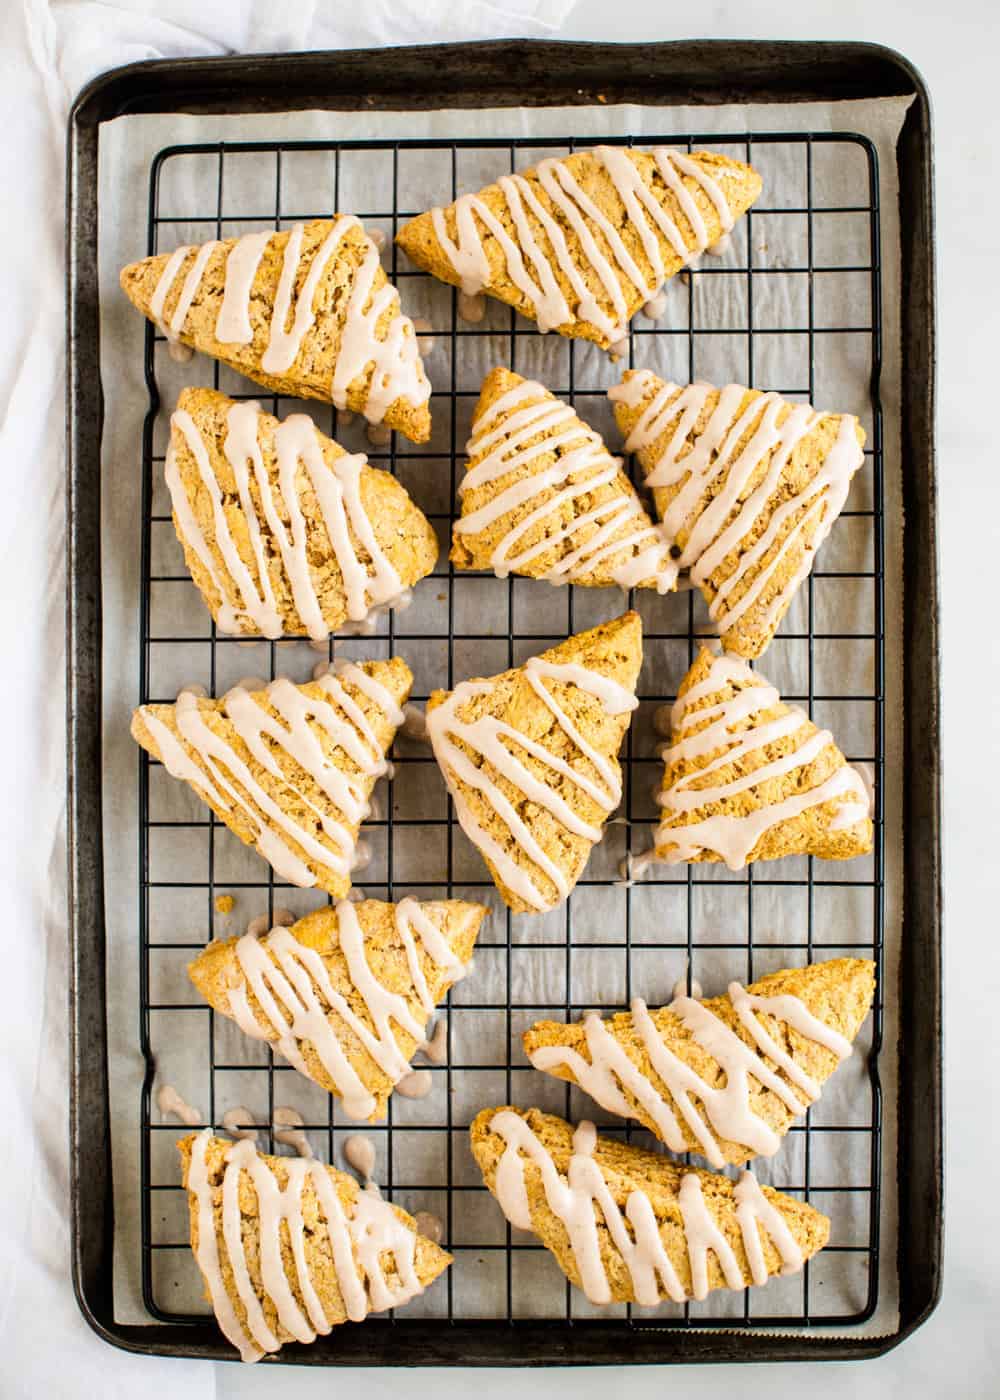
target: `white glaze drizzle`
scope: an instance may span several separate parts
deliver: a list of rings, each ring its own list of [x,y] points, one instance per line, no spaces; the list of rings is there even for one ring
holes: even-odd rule
[[[245,936],[236,944],[236,954],[245,982],[229,992],[229,1011],[243,1031],[254,1038],[274,1040],[281,1053],[304,1075],[314,1078],[302,1053],[301,1042],[308,1042],[342,1099],[345,1112],[354,1119],[368,1119],[377,1109],[376,1099],[363,1082],[344,1048],[342,1023],[395,1086],[410,1072],[410,1063],[400,1049],[393,1030],[394,1024],[422,1043],[424,1023],[411,1009],[408,998],[383,986],[367,960],[364,936],[355,906],[346,899],[336,906],[339,946],[345,958],[351,983],[363,1002],[370,1024],[355,1012],[347,998],[335,987],[321,954],[299,942],[286,930],[276,928],[260,940]],[[396,926],[414,982],[414,997],[425,1011],[433,1007],[417,945],[429,961],[446,972],[450,984],[464,975],[464,969],[438,928],[414,900],[404,900],[395,907]],[[252,1007],[247,991],[252,992],[258,1007]]]
[[[187,1126],[200,1126],[203,1121],[201,1111],[187,1103],[172,1084],[166,1084],[161,1086],[157,1094],[157,1107],[163,1116],[173,1115]]]
[[[363,710],[341,682],[347,681],[379,705],[386,692],[357,666],[348,666],[337,676],[327,674],[314,683],[325,693],[320,697],[311,697],[283,677],[268,684],[265,697],[278,716],[271,716],[251,693],[235,686],[223,699],[223,712],[256,761],[293,792],[316,819],[325,839],[299,822],[266,792],[230,743],[209,727],[195,695],[180,693],[173,713],[178,732],[206,767],[199,766],[176,736],[147,706],[139,711],[170,775],[188,781],[224,812],[240,810],[257,832],[257,850],[286,881],[301,886],[314,886],[317,878],[289,842],[318,864],[347,877],[356,845],[352,829],[364,819],[367,785],[385,772],[386,764],[382,749]],[[317,783],[327,802],[318,807],[280,766],[273,753],[276,745]],[[359,768],[357,775],[343,772],[324,752],[316,731],[320,731]],[[400,708],[392,701],[392,723]]]
[[[194,1139],[187,1185],[197,1205],[198,1234],[197,1261],[206,1282],[219,1325],[245,1361],[257,1361],[264,1353],[278,1351],[280,1342],[266,1321],[260,1297],[270,1298],[282,1326],[298,1340],[307,1343],[332,1329],[308,1268],[305,1243],[304,1192],[310,1186],[317,1197],[322,1226],[327,1232],[336,1280],[349,1319],[360,1322],[369,1312],[402,1305],[423,1290],[415,1269],[416,1236],[387,1203],[371,1193],[360,1191],[352,1207],[345,1209],[327,1168],[311,1158],[280,1159],[288,1178],[285,1187],[249,1139],[238,1142],[229,1150],[221,1187],[221,1228],[217,1230],[214,1207],[215,1192],[208,1174],[206,1152],[211,1133],[207,1128]],[[258,1283],[252,1279],[243,1239],[239,1189],[241,1173],[246,1173],[256,1197],[259,1238]],[[220,1246],[224,1245],[236,1291],[245,1311],[244,1323],[225,1287],[220,1258]],[[291,1249],[293,1274],[286,1273],[281,1247],[284,1226]],[[382,1255],[391,1254],[398,1280],[391,1283],[383,1268]]]
[[[631,255],[616,226],[583,190],[564,161],[552,157],[535,167],[536,186],[519,173],[502,177],[497,183],[515,232],[515,238],[479,194],[464,194],[453,203],[457,242],[449,236],[444,209],[431,209],[432,226],[438,243],[459,279],[463,298],[474,297],[494,281],[482,233],[486,230],[502,257],[507,275],[530,305],[541,332],[580,323],[593,327],[604,341],[615,343],[627,335],[628,307],[623,282],[636,290],[644,303],[651,300],[667,276],[662,254],[662,241],[686,264],[708,246],[708,231],[688,180],[713,204],[725,234],[733,225],[733,216],[721,186],[696,160],[661,146],[652,151],[657,173],[679,203],[687,228],[681,228],[625,149],[599,146],[592,151],[606,171],[626,209],[626,223],[635,228],[651,270],[650,281]],[[576,236],[578,250],[602,288],[604,304],[610,302],[612,315],[590,288],[565,239],[567,225]],[[568,283],[576,306],[569,305],[558,274]],[[539,185],[548,199],[539,198]]]
[[[461,495],[508,478],[544,454],[562,452],[551,465],[498,488],[492,497],[454,523],[455,535],[473,535],[487,529],[507,515],[527,505],[534,507],[504,533],[490,556],[491,567],[500,579],[524,569],[537,557],[556,549],[559,555],[542,576],[553,584],[578,581],[605,561],[625,555],[609,572],[623,590],[653,579],[659,593],[672,589],[678,573],[661,528],[651,522],[635,492],[628,486],[599,505],[572,517],[568,525],[543,534],[536,543],[515,552],[521,539],[569,503],[575,512],[575,501],[619,480],[622,462],[609,454],[599,436],[584,425],[570,406],[562,403],[536,382],[524,381],[501,396],[476,421],[466,449],[471,462],[460,487]]]
[[[532,656],[521,669],[525,679],[596,775],[596,779],[534,741],[506,722],[487,713],[472,721],[461,720],[459,712],[467,701],[493,690],[493,681],[465,681],[455,688],[444,702],[426,716],[431,745],[454,802],[457,817],[465,834],[493,862],[501,882],[538,911],[553,907],[554,901],[543,894],[528,870],[479,825],[459,787],[460,782],[480,792],[509,831],[524,858],[545,875],[555,887],[559,901],[569,893],[569,883],[559,866],[550,858],[487,770],[487,765],[549,813],[570,832],[596,843],[602,838],[600,828],[587,823],[547,781],[532,774],[510,745],[514,745],[539,761],[554,775],[568,780],[580,792],[590,797],[607,816],[621,801],[621,779],[616,762],[598,752],[580,733],[543,679],[579,688],[598,700],[609,716],[633,710],[638,702],[627,688],[577,663],[556,663]],[[481,767],[472,760],[466,749],[482,757]]]
[[[834,740],[828,730],[813,730],[807,715],[797,707],[789,707],[786,715],[767,721],[757,718],[780,703],[780,694],[740,657],[727,654],[715,657],[706,678],[675,702],[672,713],[673,744],[663,752],[667,772],[679,761],[708,757],[708,762],[677,778],[657,797],[665,815],[656,835],[656,848],[668,850],[664,858],[669,864],[689,860],[704,850],[713,851],[733,870],[742,869],[762,836],[772,828],[824,803],[838,803],[829,830],[845,829],[870,817],[870,798],[859,773],[846,763],[837,768],[825,780],[804,792],[793,782],[785,799],[757,806],[744,814],[722,811],[682,825],[667,825],[672,817],[693,813],[710,804],[723,804],[739,793],[753,791],[759,784],[790,774],[816,760]],[[739,775],[706,787],[703,779],[730,765],[737,765],[754,756],[765,761]],[[792,739],[798,741],[784,753],[768,761],[763,753],[767,745]],[[727,698],[699,709],[694,708],[701,700],[721,694],[732,682],[743,686]],[[746,729],[733,729],[744,720],[751,721]]]
[[[583,1120],[576,1129],[566,1175],[560,1174],[550,1153],[521,1115],[506,1109],[493,1116],[489,1127],[507,1142],[496,1171],[494,1191],[506,1218],[519,1229],[533,1228],[525,1175],[526,1159],[539,1170],[547,1205],[565,1227],[585,1295],[594,1303],[607,1304],[613,1299],[602,1255],[599,1224],[602,1220],[629,1274],[635,1299],[641,1305],[656,1305],[664,1295],[679,1303],[688,1297],[664,1244],[650,1197],[638,1188],[630,1193],[623,1212],[612,1195],[596,1157],[597,1135],[593,1124]],[[714,1252],[729,1288],[746,1286],[740,1264],[704,1199],[700,1175],[690,1171],[683,1176],[678,1193],[692,1278],[691,1296],[701,1301],[708,1293],[708,1252]],[[748,1172],[735,1189],[738,1220],[754,1283],[767,1279],[759,1228],[769,1233],[788,1273],[802,1266],[803,1254],[777,1209],[767,1199]],[[747,1177],[753,1185],[742,1187]]]
[[[167,295],[187,255],[194,250],[189,244],[178,248],[170,255],[151,296],[149,308],[149,315],[156,325],[158,330],[170,339],[172,334],[162,319]]]
[[[384,608],[404,592],[402,581],[380,546],[362,499],[361,479],[368,462],[363,455],[342,454],[330,463],[324,455],[322,439],[308,415],[291,415],[273,432],[277,482],[273,484],[264,463],[259,436],[263,415],[255,402],[235,403],[227,413],[223,453],[235,479],[241,513],[246,522],[254,569],[244,560],[230,530],[221,488],[207,446],[193,418],[184,410],[175,411],[171,424],[182,436],[197,465],[200,479],[213,506],[213,539],[239,603],[231,602],[178,470],[173,445],[168,451],[165,472],[179,534],[203,564],[220,599],[218,626],[227,633],[239,633],[243,618],[269,639],[281,636],[282,620],[275,601],[270,570],[280,561],[302,622],[312,640],[323,641],[330,636],[309,558],[313,534],[302,508],[302,490],[312,493],[319,505],[322,525],[341,574],[348,619],[364,620],[373,609]],[[261,526],[266,523],[274,555],[268,555]],[[259,518],[251,482],[255,486],[263,515]]]
[[[687,530],[689,536],[676,564],[690,571],[691,583],[704,587],[727,559],[737,558],[735,566],[714,590],[708,613],[720,634],[735,626],[771,587],[789,550],[803,541],[802,561],[767,603],[758,625],[766,631],[775,627],[846,502],[851,480],[865,458],[855,435],[856,417],[840,414],[837,435],[818,471],[794,494],[775,502],[784,470],[797,444],[830,416],[803,404],[789,405],[774,393],[761,394],[742,407],[747,390],[733,383],[720,390],[717,404],[703,428],[696,432],[698,421],[714,388],[699,382],[682,388],[643,369],[609,391],[609,399],[635,409],[652,391],[653,395],[626,439],[626,451],[642,453],[670,431],[658,458],[645,460],[647,488],[680,488],[660,513],[668,540]],[[701,508],[702,495],[721,481],[720,489],[707,507]],[[764,476],[740,502],[768,455]],[[761,532],[753,545],[743,550],[741,543],[757,529]],[[805,544],[804,531],[815,524],[815,534]],[[737,446],[747,432],[750,438],[738,453]],[[750,581],[738,597],[733,597],[750,574]]]
[[[669,1100],[655,1081],[643,1072],[595,1011],[582,1018],[589,1060],[570,1046],[540,1046],[529,1054],[533,1067],[546,1072],[568,1067],[579,1086],[603,1107],[626,1118],[637,1116],[627,1090],[654,1123],[658,1136],[675,1153],[689,1150],[681,1119],[699,1146],[697,1150],[716,1168],[726,1164],[719,1137],[747,1148],[755,1155],[773,1156],[780,1144],[780,1136],[754,1112],[750,1095],[750,1078],[776,1095],[792,1115],[800,1116],[819,1097],[820,1087],[775,1040],[756,1012],[772,1016],[841,1059],[851,1055],[851,1042],[811,1013],[800,999],[791,995],[767,997],[750,994],[736,981],[728,987],[729,1000],[756,1047],[749,1046],[706,1005],[682,992],[668,1006],[697,1044],[726,1072],[722,1087],[710,1083],[668,1047],[641,997],[631,1001],[632,1022],[658,1080],[669,1091]]]
[[[372,367],[363,413],[371,422],[379,422],[398,398],[417,408],[428,401],[431,389],[420,361],[416,334],[409,318],[401,314],[397,290],[387,281],[377,290],[374,283],[380,266],[378,247],[354,216],[339,216],[314,254],[297,295],[294,291],[302,255],[305,226],[297,223],[288,234],[260,367],[268,375],[284,375],[291,369],[316,318],[315,299],[327,267],[351,229],[361,232],[364,250],[361,263],[353,272],[330,389],[331,400],[339,410],[346,409],[349,386]],[[250,345],[255,337],[250,315],[255,280],[264,253],[275,232],[250,233],[235,241],[226,258],[222,297],[214,327],[214,338],[222,344]],[[212,241],[195,249],[189,246],[177,249],[166,263],[150,300],[150,317],[173,342],[182,334],[188,311],[200,289],[206,267],[220,243]],[[162,319],[166,298],[190,253],[196,254],[187,272],[176,308],[167,326]],[[381,338],[376,327],[387,311],[393,312]]]
[[[250,318],[251,290],[264,252],[273,235],[270,230],[248,234],[236,240],[227,257],[222,300],[215,326],[215,338],[223,344],[250,344],[253,339],[253,329]]]

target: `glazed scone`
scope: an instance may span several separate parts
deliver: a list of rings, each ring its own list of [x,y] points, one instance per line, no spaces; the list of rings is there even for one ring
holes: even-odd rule
[[[452,1262],[450,1255],[417,1231],[416,1222],[407,1212],[360,1186],[354,1178],[313,1158],[265,1156],[246,1138],[236,1143],[215,1137],[208,1128],[179,1142],[184,1187],[188,1192],[191,1245],[219,1326],[245,1362],[255,1362],[289,1342],[311,1343],[341,1323],[405,1304],[431,1284]]]
[[[664,775],[658,799],[663,814],[655,833],[655,859],[670,862],[724,861],[731,870],[740,870],[753,861],[799,855],[845,860],[872,850],[871,797],[859,772],[849,765],[828,731],[819,729],[800,708],[784,704],[775,688],[739,656],[717,655],[705,646],[683,682],[671,712],[671,741],[664,751]]]
[[[629,371],[609,393],[628,452],[636,452],[670,543],[674,545],[678,564],[701,589],[725,649],[750,659],[762,655],[844,505],[855,473],[863,465],[865,433],[854,416],[823,412],[734,384],[720,390],[701,382],[684,387],[661,380],[648,370]]]
[[[399,295],[381,268],[378,248],[354,216],[335,215],[332,220],[317,220],[282,231],[266,231],[161,253],[124,267],[120,282],[128,298],[171,339],[207,354],[279,394],[323,400],[399,431],[417,443],[430,438],[429,384],[421,362],[413,323],[401,312]]]
[[[173,704],[144,705],[133,713],[132,737],[176,778],[184,779],[241,841],[254,847],[282,879],[299,886],[318,886],[339,899],[347,894],[359,827],[368,810],[368,799],[376,782],[387,770],[385,755],[403,718],[401,707],[409,695],[413,674],[398,656],[390,660],[339,664],[316,680],[301,686],[279,677],[262,690],[249,691],[239,684],[220,699],[201,697],[186,689]]]
[[[795,1272],[828,1242],[830,1221],[811,1206],[758,1183],[748,1170],[739,1181],[672,1162],[661,1155],[618,1140],[598,1136],[592,1123],[583,1120],[577,1128],[538,1109],[485,1108],[471,1127],[472,1150],[487,1185],[512,1226],[533,1231],[555,1257],[565,1276],[595,1304],[702,1301],[710,1290],[764,1284],[771,1275]]]
[[[524,1049],[533,1067],[578,1085],[606,1110],[637,1119],[674,1152],[698,1152],[714,1167],[743,1163],[758,1155],[773,1156],[790,1127],[820,1095],[822,1085],[851,1052],[851,1043],[871,1009],[875,989],[874,964],[867,960],[844,958],[772,974],[745,988],[733,981],[726,996],[700,1001],[680,995],[668,1006],[650,1011],[642,999],[634,999],[629,1010],[604,1020],[594,1011],[575,1023],[538,1022],[523,1035]]]
[[[297,413],[280,422],[253,402],[237,402],[211,389],[187,388],[181,394],[172,421],[164,474],[171,497],[174,524],[189,570],[221,632],[278,638],[284,633],[303,633],[322,641],[347,621],[358,622],[395,604],[409,587],[432,571],[439,551],[434,530],[397,480],[322,434],[307,415]]]
[[[458,900],[420,902],[409,898],[395,904],[372,900],[342,901],[309,914],[288,927],[276,927],[260,939],[250,935],[209,944],[188,967],[189,977],[213,1009],[233,1019],[247,1035],[270,1042],[301,1072],[341,1100],[346,1113],[354,1119],[382,1120],[394,1085],[411,1070],[409,1060],[423,1041],[428,1017],[453,984],[464,976],[486,908]]]
[[[466,475],[460,487],[463,515],[454,525],[451,558],[457,568],[492,570],[501,578],[513,573],[558,584],[655,588],[662,594],[675,587],[677,570],[661,527],[651,520],[617,458],[611,457],[599,436],[542,385],[498,367],[485,378],[473,420]]]
[[[449,789],[462,830],[479,849],[505,902],[516,913],[551,910],[568,895],[583,871],[593,845],[601,839],[603,823],[621,801],[621,775],[616,756],[636,705],[635,689],[642,658],[641,622],[634,612],[570,638],[516,668],[487,679],[469,679],[450,692],[434,691],[427,705],[427,729],[433,751]]]
[[[540,329],[592,341],[612,350],[627,333],[629,320],[678,270],[728,233],[762,189],[759,175],[748,165],[705,151],[686,154],[661,147],[648,152],[631,148],[599,146],[558,159],[550,158],[472,194],[465,194],[445,209],[435,208],[406,223],[395,239],[415,265],[472,296],[484,291],[537,322]]]

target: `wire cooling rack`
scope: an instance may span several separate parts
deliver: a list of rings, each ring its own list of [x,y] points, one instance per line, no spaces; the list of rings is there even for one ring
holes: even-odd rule
[[[482,1105],[536,1104],[574,1119],[593,1115],[605,1130],[648,1143],[645,1131],[602,1116],[579,1091],[532,1071],[520,1051],[520,1031],[539,1017],[574,1018],[593,1005],[610,1012],[638,993],[653,1003],[669,1000],[675,980],[700,981],[708,995],[776,969],[841,955],[874,957],[882,973],[883,559],[879,211],[875,147],[852,133],[644,137],[642,143],[714,149],[754,163],[764,173],[765,199],[736,226],[727,252],[673,281],[663,322],[635,321],[627,361],[680,379],[734,380],[859,414],[868,433],[866,460],[844,512],[760,667],[780,689],[832,730],[851,760],[873,766],[876,800],[874,854],[842,864],[794,858],[732,874],[712,866],[662,867],[632,886],[620,878],[629,856],[649,848],[657,763],[652,714],[671,698],[709,625],[698,595],[629,596],[645,622],[640,704],[623,749],[624,803],[566,906],[545,917],[512,919],[457,825],[428,749],[397,739],[394,775],[362,833],[371,859],[355,878],[370,897],[471,897],[491,906],[471,973],[438,1012],[448,1019],[450,1054],[425,1100],[392,1099],[385,1124],[353,1125],[327,1096],[196,999],[183,968],[210,937],[237,934],[257,914],[317,907],[317,893],[290,889],[143,753],[139,759],[141,1044],[147,1067],[141,1107],[142,1273],[144,1303],[155,1319],[206,1325],[174,1148],[178,1126],[154,1109],[156,1088],[172,1080],[218,1129],[227,1109],[247,1106],[260,1126],[260,1146],[275,1151],[274,1108],[295,1106],[318,1156],[342,1166],[344,1138],[362,1131],[377,1145],[377,1178],[393,1201],[439,1215],[454,1267],[404,1314],[432,1320],[573,1321],[598,1315],[532,1238],[509,1229],[483,1187],[468,1150],[467,1126]],[[414,700],[473,675],[491,674],[623,609],[617,594],[451,571],[446,554],[464,444],[481,377],[496,362],[539,377],[617,444],[604,393],[622,370],[586,343],[539,337],[531,325],[493,302],[478,326],[458,319],[457,293],[412,269],[390,240],[404,219],[514,168],[585,144],[550,139],[488,142],[254,143],[173,146],[158,153],[150,170],[148,252],[347,211],[388,235],[383,261],[409,312],[431,322],[432,441],[418,450],[398,437],[377,448],[332,408],[272,397],[202,357],[178,367],[150,326],[144,361],[150,401],[143,442],[141,701],[172,700],[179,685],[197,680],[216,695],[247,674],[305,680],[319,658],[305,641],[256,642],[218,636],[184,569],[161,476],[167,417],[181,383],[208,384],[279,413],[310,411],[321,428],[398,475],[438,530],[443,551],[435,574],[417,587],[411,609],[383,618],[374,636],[338,638],[323,656],[405,657],[415,674]],[[743,1294],[714,1293],[704,1305],[599,1310],[645,1328],[847,1325],[871,1317],[878,1298],[881,1120],[881,996],[856,1049],[773,1159],[755,1162],[756,1174],[832,1216],[831,1245],[798,1275]],[[216,898],[232,893],[235,912],[219,913]]]

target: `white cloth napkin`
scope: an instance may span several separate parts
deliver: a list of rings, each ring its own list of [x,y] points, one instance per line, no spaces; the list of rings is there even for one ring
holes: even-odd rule
[[[90,0],[11,0],[0,8],[0,47],[4,58],[2,170],[7,197],[0,204],[4,280],[3,333],[0,337],[0,446],[5,496],[0,528],[0,616],[5,644],[0,716],[5,743],[0,796],[0,877],[7,901],[3,924],[5,1073],[0,1078],[0,1110],[6,1138],[0,1196],[0,1393],[11,1400],[86,1396],[202,1399],[216,1394],[216,1367],[186,1362],[154,1363],[113,1350],[93,1335],[77,1310],[70,1283],[68,1210],[64,672],[64,134],[69,106],[79,89],[98,72],[137,60],[192,55],[366,46],[538,34],[554,31],[573,7],[573,0],[367,0],[363,7],[309,0],[123,0],[110,4]]]

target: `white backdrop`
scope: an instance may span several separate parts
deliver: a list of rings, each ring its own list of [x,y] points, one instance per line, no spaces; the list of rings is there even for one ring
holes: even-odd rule
[[[766,1387],[770,1395],[930,1396],[946,1387],[963,1400],[997,1395],[999,1366],[994,1258],[1000,1243],[1000,1195],[992,1185],[998,1141],[990,1079],[1000,1062],[993,1028],[1000,971],[993,883],[994,785],[1000,777],[1000,729],[992,723],[1000,652],[977,612],[994,587],[987,571],[999,547],[1000,488],[990,436],[1000,315],[988,257],[996,245],[1000,195],[993,167],[1000,131],[995,89],[1000,37],[995,0],[816,0],[773,0],[764,8],[721,0],[672,18],[660,0],[630,0],[610,13],[598,0],[504,0],[503,4],[372,0],[345,17],[346,6],[315,0],[284,6],[265,0],[136,0],[131,4],[10,0],[0,8],[3,199],[0,210],[5,336],[0,339],[0,451],[7,506],[0,521],[0,605],[7,662],[0,694],[0,730],[7,742],[0,806],[7,915],[3,930],[5,1072],[0,1080],[0,1109],[7,1136],[0,1205],[0,1395],[5,1397],[162,1396],[261,1396],[290,1383],[303,1395],[364,1392],[374,1400],[404,1385],[411,1400],[449,1400],[473,1384],[485,1395],[514,1384],[523,1395],[594,1397],[624,1380],[636,1397],[682,1387],[685,1397],[727,1395],[740,1383]],[[940,535],[943,594],[947,921],[948,1221],[944,1301],[923,1331],[882,1361],[835,1367],[768,1367],[736,1375],[734,1368],[526,1373],[267,1371],[131,1358],[92,1337],[76,1311],[68,1274],[66,1139],[63,686],[63,129],[70,99],[100,69],[146,57],[547,33],[567,38],[633,40],[701,37],[863,39],[898,48],[922,70],[932,93],[938,158]]]

